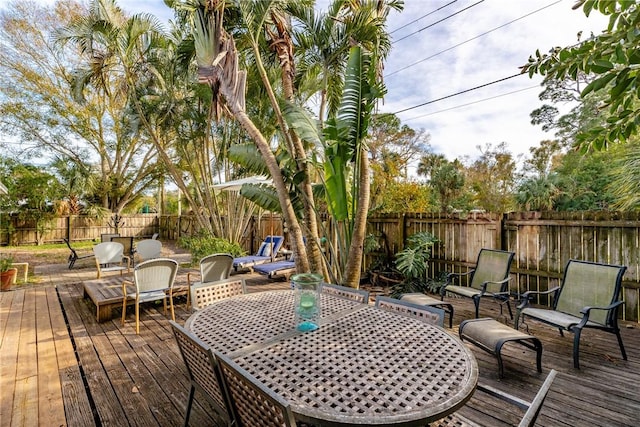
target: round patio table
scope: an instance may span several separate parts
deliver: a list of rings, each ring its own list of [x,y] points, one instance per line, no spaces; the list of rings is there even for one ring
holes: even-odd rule
[[[330,295],[322,295],[322,314],[318,329],[311,332],[300,332],[295,329],[294,291],[273,291],[248,294],[217,302],[193,314],[184,325],[215,350],[227,355],[271,389],[289,401],[297,420],[322,426],[386,425],[403,426],[421,426],[444,417],[461,407],[473,395],[478,379],[478,370],[475,357],[459,339],[440,328],[411,317]]]

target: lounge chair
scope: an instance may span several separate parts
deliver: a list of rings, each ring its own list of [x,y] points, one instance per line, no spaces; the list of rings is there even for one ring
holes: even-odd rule
[[[277,254],[280,250],[284,242],[284,237],[280,236],[267,236],[259,248],[255,255],[234,258],[233,263],[233,267],[235,271],[243,269],[253,269],[254,266],[278,260],[277,258]]]
[[[296,266],[295,261],[289,260],[291,261],[281,260],[283,261],[278,261],[256,265],[253,269],[254,271],[259,273],[265,275],[271,279],[284,278],[288,280],[290,276],[296,272]]]
[[[63,239],[66,244],[71,252],[71,253],[68,258],[69,266],[67,268],[72,269],[74,265],[77,260],[86,259],[94,257],[95,255],[94,253],[90,253],[82,255],[78,255],[77,251],[73,248],[72,247],[68,239],[65,238]]]
[[[565,270],[561,286],[542,292],[529,291],[524,293],[516,314],[515,325],[516,330],[526,317],[534,319],[557,328],[562,336],[564,330],[574,333],[573,353],[574,367],[579,369],[579,347],[582,328],[589,328],[598,329],[616,335],[623,359],[627,360],[626,354],[617,320],[619,307],[624,303],[619,300],[622,279],[627,267],[585,261],[569,260]],[[537,295],[548,295],[553,293],[553,302],[551,309],[534,307],[530,305],[530,299]]]
[[[509,301],[508,284],[510,277],[510,267],[514,256],[514,252],[490,249],[481,249],[478,256],[475,268],[465,273],[451,273],[447,275],[447,282],[441,289],[441,301],[444,301],[444,296],[448,292],[461,296],[471,298],[475,306],[475,318],[479,318],[479,306],[480,302],[483,297],[489,297],[493,298],[501,303],[500,310],[502,315],[502,303],[506,304],[509,312],[510,318],[514,318]],[[459,286],[451,285],[451,282],[454,277],[461,277],[470,275],[469,286]]]

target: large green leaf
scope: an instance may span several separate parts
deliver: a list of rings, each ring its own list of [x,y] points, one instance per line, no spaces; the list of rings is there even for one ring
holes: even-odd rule
[[[315,145],[319,145],[321,142],[321,138],[317,120],[315,120],[307,110],[291,103],[287,103],[282,111],[284,115],[288,125],[295,130],[299,137],[304,141],[310,142]]]
[[[254,144],[250,143],[244,144],[235,144],[230,146],[228,150],[228,158],[233,162],[242,166],[256,175],[263,175],[267,176],[270,175],[266,163]]]

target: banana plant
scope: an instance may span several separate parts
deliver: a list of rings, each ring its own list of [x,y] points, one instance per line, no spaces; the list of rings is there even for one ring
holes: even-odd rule
[[[361,265],[369,200],[369,179],[368,152],[366,142],[367,132],[373,109],[378,98],[382,97],[385,88],[376,80],[374,62],[371,54],[361,47],[356,46],[351,48],[346,70],[342,100],[337,113],[326,121],[322,130],[318,130],[317,123],[301,108],[289,105],[285,112],[285,116],[289,125],[306,141],[319,141],[325,153],[321,164],[325,199],[333,224],[327,257],[331,258],[331,272],[336,282],[357,288]]]

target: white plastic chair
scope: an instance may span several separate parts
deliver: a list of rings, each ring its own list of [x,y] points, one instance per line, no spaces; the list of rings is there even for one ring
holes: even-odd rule
[[[136,254],[138,258],[138,262],[146,261],[152,259],[159,258],[161,255],[162,247],[162,243],[158,240],[150,239],[146,239],[137,243],[136,248]]]
[[[176,260],[165,258],[158,258],[140,263],[134,268],[133,277],[133,282],[124,279],[122,286],[123,290],[122,324],[124,327],[125,321],[127,300],[135,300],[136,333],[139,334],[139,303],[163,300],[164,310],[166,316],[166,300],[169,299],[172,319],[175,321],[175,316],[173,304],[173,287],[177,273],[178,268],[178,264]],[[134,284],[136,290],[134,294],[127,294],[127,284]]]
[[[104,242],[98,244],[93,247],[97,269],[97,278],[99,279],[102,275],[102,273],[108,272],[119,271],[121,275],[123,271],[130,271],[129,265],[130,261],[129,257],[124,255],[124,247],[121,243],[115,242]]]
[[[187,273],[187,281],[189,286],[195,286],[204,283],[215,282],[229,278],[233,262],[233,256],[229,254],[213,254],[205,257],[200,260],[200,281],[191,281],[191,272]]]

